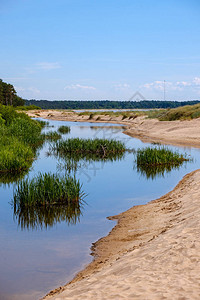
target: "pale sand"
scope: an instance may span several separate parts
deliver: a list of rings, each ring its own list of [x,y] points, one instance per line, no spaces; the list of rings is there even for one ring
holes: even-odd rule
[[[95,257],[94,261],[81,272],[77,276],[71,283],[54,291],[45,298],[57,300],[66,299],[107,299],[156,299],[175,299],[179,300],[190,299],[200,299],[200,181],[200,169],[185,176],[173,191],[160,198],[142,206],[137,206],[117,216],[110,218],[118,220],[118,224],[113,229],[110,234],[93,245],[92,249]],[[199,131],[200,119],[189,121],[161,122],[154,120],[145,120],[142,116],[131,121],[116,120],[101,120],[108,122],[124,124],[129,126],[128,134],[150,141],[186,145],[200,146],[200,135]],[[53,110],[51,118],[74,121],[74,115],[62,116]],[[76,117],[76,121],[86,121],[88,117],[81,120]]]

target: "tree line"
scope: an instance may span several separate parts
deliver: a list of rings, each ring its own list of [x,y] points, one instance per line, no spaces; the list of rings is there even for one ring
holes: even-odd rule
[[[187,105],[192,105],[196,104],[200,102],[199,100],[189,101],[160,101],[154,100],[132,101],[112,101],[106,100],[98,101],[100,100],[90,101],[74,101],[66,100],[60,101],[36,100],[32,99],[34,100],[27,100],[25,101],[25,105],[33,105],[41,107],[43,109],[99,109],[143,109],[170,108],[174,108]]]
[[[0,104],[6,105],[6,106],[10,105],[15,106],[23,106],[25,102],[25,100],[18,96],[14,88],[14,86],[8,83],[4,82],[0,79]]]

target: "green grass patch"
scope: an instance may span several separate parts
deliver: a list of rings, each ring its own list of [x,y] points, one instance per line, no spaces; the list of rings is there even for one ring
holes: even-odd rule
[[[169,172],[173,169],[178,169],[185,161],[189,161],[189,159],[185,156],[183,154],[179,154],[178,152],[171,151],[170,149],[163,147],[161,147],[155,148],[148,147],[144,149],[139,149],[136,153],[137,157],[136,159],[137,167],[137,171],[147,178],[148,180],[149,178],[153,179],[158,176],[164,176],[165,172]]]
[[[58,129],[58,132],[62,134],[65,134],[70,133],[70,129],[71,130],[69,126],[62,125],[64,126],[60,126]]]
[[[139,149],[137,152],[137,161],[136,159],[137,165],[143,165],[154,166],[166,164],[172,164],[176,165],[189,160],[182,154],[177,153],[179,152],[174,152],[169,149],[165,147],[151,148],[153,147],[148,147],[144,149]]]
[[[106,156],[112,154],[124,153],[125,151],[125,146],[122,142],[114,140],[98,139],[88,139],[70,138],[72,139],[62,140],[55,142],[53,146],[52,145],[52,150],[58,154],[83,154],[81,155],[85,156],[88,154],[94,154],[105,157]]]
[[[18,118],[13,120],[8,129],[8,131],[9,135],[17,137],[18,139],[22,141],[26,144],[34,148],[41,144],[44,140],[44,136],[42,135],[41,134],[41,125],[37,121],[30,119]]]
[[[147,111],[146,113],[149,118],[157,118],[161,121],[165,121],[184,120],[188,120],[200,117],[200,104],[195,104],[197,105],[189,105],[176,108],[172,109],[168,109],[158,110]]]
[[[69,176],[61,177],[55,174],[45,173],[43,174],[39,173],[39,175],[32,179],[27,178],[22,180],[18,182],[16,189],[14,193],[14,206],[33,206],[31,205],[39,206],[49,206],[54,205],[67,204],[83,200],[84,194],[82,191],[82,186],[79,181],[74,178]]]
[[[45,140],[54,141],[61,139],[62,135],[61,137],[61,134],[60,134],[55,131],[51,131],[45,134]]]
[[[36,154],[36,151],[40,145],[41,146],[44,141],[44,137],[41,133],[42,127],[40,123],[32,119],[23,113],[19,113],[12,107],[0,105],[0,137],[1,135],[0,144],[0,173],[21,173],[29,168]]]
[[[70,224],[75,224],[80,219],[82,203],[85,195],[82,191],[82,186],[79,181],[74,178],[69,176],[65,177],[61,177],[57,175],[48,173],[42,174],[40,173],[38,176],[32,179],[27,178],[19,181],[14,192],[13,206],[14,208],[14,215],[22,229],[33,229],[50,227],[59,222],[64,221]]]
[[[21,172],[28,169],[31,165],[33,160],[34,154],[32,149],[21,141],[19,141],[16,137],[8,136],[4,136],[1,138],[0,157],[0,173],[4,173],[9,172],[14,173]]]

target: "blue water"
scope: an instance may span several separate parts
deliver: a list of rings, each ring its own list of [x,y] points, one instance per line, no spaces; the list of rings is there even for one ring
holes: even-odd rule
[[[7,300],[14,299],[27,300],[38,299],[51,290],[67,282],[81,269],[92,260],[90,253],[91,244],[109,232],[116,222],[106,220],[106,217],[120,213],[135,205],[144,204],[151,200],[159,197],[174,188],[184,175],[200,167],[200,149],[168,146],[172,149],[191,156],[194,161],[186,163],[178,170],[174,170],[162,177],[158,177],[154,180],[148,179],[137,172],[135,165],[133,153],[126,153],[125,158],[120,161],[85,163],[84,168],[79,169],[76,175],[83,184],[83,190],[87,195],[80,220],[76,225],[68,225],[64,222],[58,223],[54,226],[43,230],[39,229],[22,230],[13,214],[13,208],[11,204],[15,184],[1,184],[0,189],[0,283],[0,300]],[[128,136],[122,133],[123,129],[118,125],[105,124],[83,123],[76,123],[60,121],[49,121],[55,127],[46,130],[56,130],[61,125],[67,125],[71,127],[71,133],[62,138],[74,137],[91,138],[115,138],[124,142],[127,148],[132,148],[136,149],[148,146],[149,144]],[[49,146],[47,142],[40,152],[29,173],[30,178],[39,172],[61,172],[58,166],[58,161],[55,157],[47,156]]]

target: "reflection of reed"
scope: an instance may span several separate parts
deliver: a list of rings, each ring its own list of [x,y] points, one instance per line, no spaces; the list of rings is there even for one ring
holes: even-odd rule
[[[69,225],[74,225],[80,221],[80,216],[82,215],[81,210],[82,206],[78,201],[71,203],[59,205],[39,205],[25,206],[21,204],[15,202],[14,203],[14,216],[18,222],[18,224],[22,230],[27,229],[46,229],[49,227],[53,227],[56,223],[64,221]]]
[[[75,224],[79,219],[81,212],[81,208],[85,194],[82,190],[82,186],[79,181],[74,177],[66,176],[62,177],[56,174],[46,173],[42,174],[40,172],[37,176],[31,179],[27,178],[20,180],[15,188],[13,200],[12,204],[14,208],[14,215],[22,229],[29,228],[33,229],[50,227],[59,222],[64,221],[70,224]]]
[[[9,185],[18,181],[24,177],[28,172],[30,170],[26,170],[24,171],[23,171],[19,173],[0,173],[0,186],[2,185],[6,185],[10,186]]]
[[[53,154],[57,157],[61,159],[61,161],[57,166],[59,171],[64,170],[68,172],[68,173],[75,172],[85,166],[85,163],[100,162],[111,162],[118,161],[122,160],[125,156],[125,154],[123,153],[118,153],[107,155],[105,157],[101,154],[97,153],[95,154],[91,154],[93,153],[87,154],[80,153],[78,154],[72,153],[70,154],[61,155],[57,154]]]
[[[152,180],[156,178],[157,177],[164,177],[165,173],[171,172],[174,169],[179,169],[183,162],[179,164],[167,164],[151,166],[145,165],[137,165],[137,172],[144,176],[148,179],[152,179]]]

